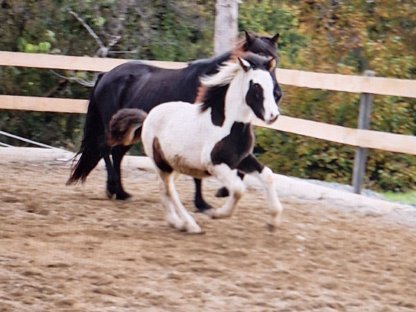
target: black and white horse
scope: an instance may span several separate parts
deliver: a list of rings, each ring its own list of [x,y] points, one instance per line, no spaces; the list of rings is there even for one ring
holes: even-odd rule
[[[256,117],[268,123],[274,122],[280,114],[274,95],[274,82],[269,72],[274,66],[274,60],[253,54],[246,53],[235,62],[228,62],[220,68],[218,73],[201,78],[202,89],[196,104],[179,101],[165,103],[152,109],[147,116],[143,111],[136,109],[123,109],[112,117],[109,141],[113,144],[130,144],[137,139],[134,134],[142,125],[141,138],[146,154],[152,159],[163,183],[162,202],[166,209],[166,218],[169,224],[175,228],[190,233],[201,233],[201,228],[183,206],[175,189],[173,177],[175,173],[185,174],[200,179],[210,176],[216,177],[229,191],[230,195],[221,208],[210,209],[206,212],[214,218],[223,218],[231,216],[245,189],[245,185],[237,173],[250,174],[259,179],[266,190],[271,218],[268,223],[272,228],[279,224],[283,208],[277,196],[272,171],[258,162],[252,153],[254,144],[254,138],[251,122]]]
[[[276,46],[279,34],[272,37],[260,37],[245,32],[245,39],[234,50],[214,58],[192,62],[185,68],[176,70],[159,68],[136,61],[129,62],[121,65],[106,73],[100,75],[90,95],[90,100],[88,108],[81,147],[77,155],[81,154],[74,167],[66,184],[73,184],[79,181],[84,182],[89,174],[95,167],[100,159],[104,159],[107,171],[107,194],[110,199],[115,195],[116,199],[125,199],[131,196],[123,188],[121,180],[121,163],[122,159],[131,146],[120,145],[111,147],[106,140],[110,119],[118,111],[123,108],[138,108],[148,112],[159,104],[170,101],[178,101],[195,102],[199,85],[199,77],[216,72],[219,65],[232,58],[240,52],[249,51],[261,55],[277,58]],[[202,198],[201,183],[200,179],[195,179],[196,186],[195,205],[201,211],[212,207]],[[270,69],[274,87],[274,95],[277,101],[281,96],[281,90],[274,76],[274,69]]]

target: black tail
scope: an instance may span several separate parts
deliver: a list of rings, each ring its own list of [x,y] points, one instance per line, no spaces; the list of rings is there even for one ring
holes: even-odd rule
[[[89,103],[84,129],[83,138],[79,152],[75,155],[74,160],[81,154],[81,155],[76,163],[72,168],[70,177],[66,183],[67,185],[74,184],[80,181],[84,182],[89,174],[96,166],[102,157],[100,151],[100,147],[105,141],[105,129],[97,109],[97,105],[95,101],[94,92],[103,74],[99,74],[90,95]]]

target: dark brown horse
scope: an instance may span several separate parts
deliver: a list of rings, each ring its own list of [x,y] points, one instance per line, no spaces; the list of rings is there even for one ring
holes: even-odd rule
[[[217,72],[218,66],[231,59],[237,54],[248,51],[261,55],[277,58],[277,44],[279,33],[272,37],[261,37],[245,32],[245,38],[231,51],[216,57],[192,62],[186,67],[182,69],[166,69],[148,65],[138,61],[133,61],[120,65],[106,73],[100,74],[91,93],[84,129],[84,135],[80,150],[77,155],[81,155],[73,168],[67,184],[72,184],[79,181],[84,182],[89,174],[95,167],[102,157],[105,161],[107,172],[107,194],[110,199],[115,195],[116,199],[126,199],[131,196],[123,189],[121,179],[121,161],[125,154],[131,147],[120,145],[111,147],[106,140],[111,117],[119,110],[123,108],[138,108],[148,112],[156,106],[162,103],[172,101],[183,101],[193,103],[197,96],[197,91],[200,84],[199,77]],[[201,211],[212,207],[202,198],[201,180],[195,179],[196,186],[195,205]],[[281,96],[281,90],[276,80],[273,69],[271,73],[274,84],[274,95],[277,102]]]

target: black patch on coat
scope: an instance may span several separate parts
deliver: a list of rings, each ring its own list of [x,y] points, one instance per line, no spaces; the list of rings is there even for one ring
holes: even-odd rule
[[[264,120],[264,104],[263,106],[264,98],[264,94],[263,89],[261,85],[250,80],[249,89],[246,95],[246,102],[248,105],[259,119]]]
[[[161,171],[169,173],[173,172],[173,169],[166,160],[160,145],[159,139],[156,136],[153,141],[153,158],[156,165]]]
[[[225,99],[229,86],[229,84],[222,86],[217,86],[208,88],[203,96],[202,101],[203,103],[201,108],[201,112],[203,112],[210,108],[211,108],[211,120],[214,125],[218,126],[222,126],[224,122],[225,118]]]
[[[254,136],[251,125],[250,123],[235,122],[232,127],[229,135],[225,137],[220,141],[216,143],[211,153],[211,159],[213,164],[217,165],[222,163],[227,164],[230,168],[235,169],[239,164],[247,155],[251,153],[254,143]]]

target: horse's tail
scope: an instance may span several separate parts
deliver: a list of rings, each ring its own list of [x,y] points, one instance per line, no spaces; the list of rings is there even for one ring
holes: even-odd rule
[[[90,94],[89,104],[85,122],[82,143],[79,152],[75,155],[74,160],[81,154],[77,162],[72,167],[70,176],[66,183],[67,185],[74,184],[80,181],[83,183],[89,174],[96,166],[102,157],[100,150],[100,146],[104,143],[103,139],[105,135],[105,129],[99,114],[96,101],[95,100],[94,92],[103,75],[104,74],[100,73]]]
[[[123,145],[128,146],[133,144],[140,140],[142,126],[147,114],[146,112],[140,109],[130,108],[120,109],[116,114],[115,113],[112,117],[110,121],[109,136],[106,143],[110,146]]]

